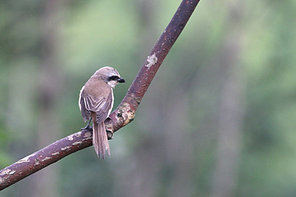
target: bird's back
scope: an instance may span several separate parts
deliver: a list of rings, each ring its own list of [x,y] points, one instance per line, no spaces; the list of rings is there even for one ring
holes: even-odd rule
[[[91,96],[93,99],[97,99],[102,97],[106,99],[107,99],[110,94],[112,90],[110,86],[106,84],[103,80],[98,80],[91,78],[85,85],[84,90],[84,94]]]

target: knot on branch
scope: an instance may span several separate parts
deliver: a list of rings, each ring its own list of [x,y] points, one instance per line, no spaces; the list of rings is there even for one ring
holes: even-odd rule
[[[124,126],[133,120],[135,116],[135,110],[133,110],[133,108],[130,103],[126,102],[125,102],[121,104],[120,105],[116,113],[116,119],[118,122],[122,122],[122,126]]]

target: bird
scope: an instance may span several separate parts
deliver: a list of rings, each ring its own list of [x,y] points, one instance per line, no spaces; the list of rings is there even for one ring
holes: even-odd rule
[[[92,120],[93,130],[93,136],[92,140],[95,151],[98,157],[104,159],[106,155],[106,151],[110,157],[110,149],[108,141],[107,133],[106,133],[104,121],[108,118],[113,107],[114,102],[113,89],[119,83],[124,83],[125,81],[120,75],[118,71],[112,67],[106,66],[97,70],[90,78],[80,90],[78,105],[82,115],[84,122],[88,122],[87,126],[83,129],[90,129],[90,125]]]

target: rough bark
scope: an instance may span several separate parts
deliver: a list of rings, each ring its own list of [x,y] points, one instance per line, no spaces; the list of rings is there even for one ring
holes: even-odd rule
[[[120,104],[105,122],[107,130],[111,131],[109,137],[112,137],[112,133],[131,122],[134,119],[136,110],[161,64],[182,31],[194,10],[199,1],[200,0],[183,0],[175,14],[155,45],[129,89],[126,95]],[[89,131],[83,130],[57,141],[38,151],[22,159],[0,171],[0,190],[5,188],[31,174],[59,160],[67,155],[92,145],[91,139],[93,134]]]

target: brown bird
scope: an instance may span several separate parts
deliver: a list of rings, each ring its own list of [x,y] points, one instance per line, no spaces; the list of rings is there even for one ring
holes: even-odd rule
[[[126,81],[122,78],[121,78],[118,72],[115,68],[109,67],[106,66],[97,70],[85,84],[80,91],[79,100],[78,104],[83,118],[84,122],[89,121],[85,129],[89,128],[91,120],[93,124],[93,145],[98,157],[101,158],[105,158],[105,152],[107,151],[108,155],[110,155],[110,149],[104,122],[109,116],[114,103],[113,88],[119,83],[123,83]]]

